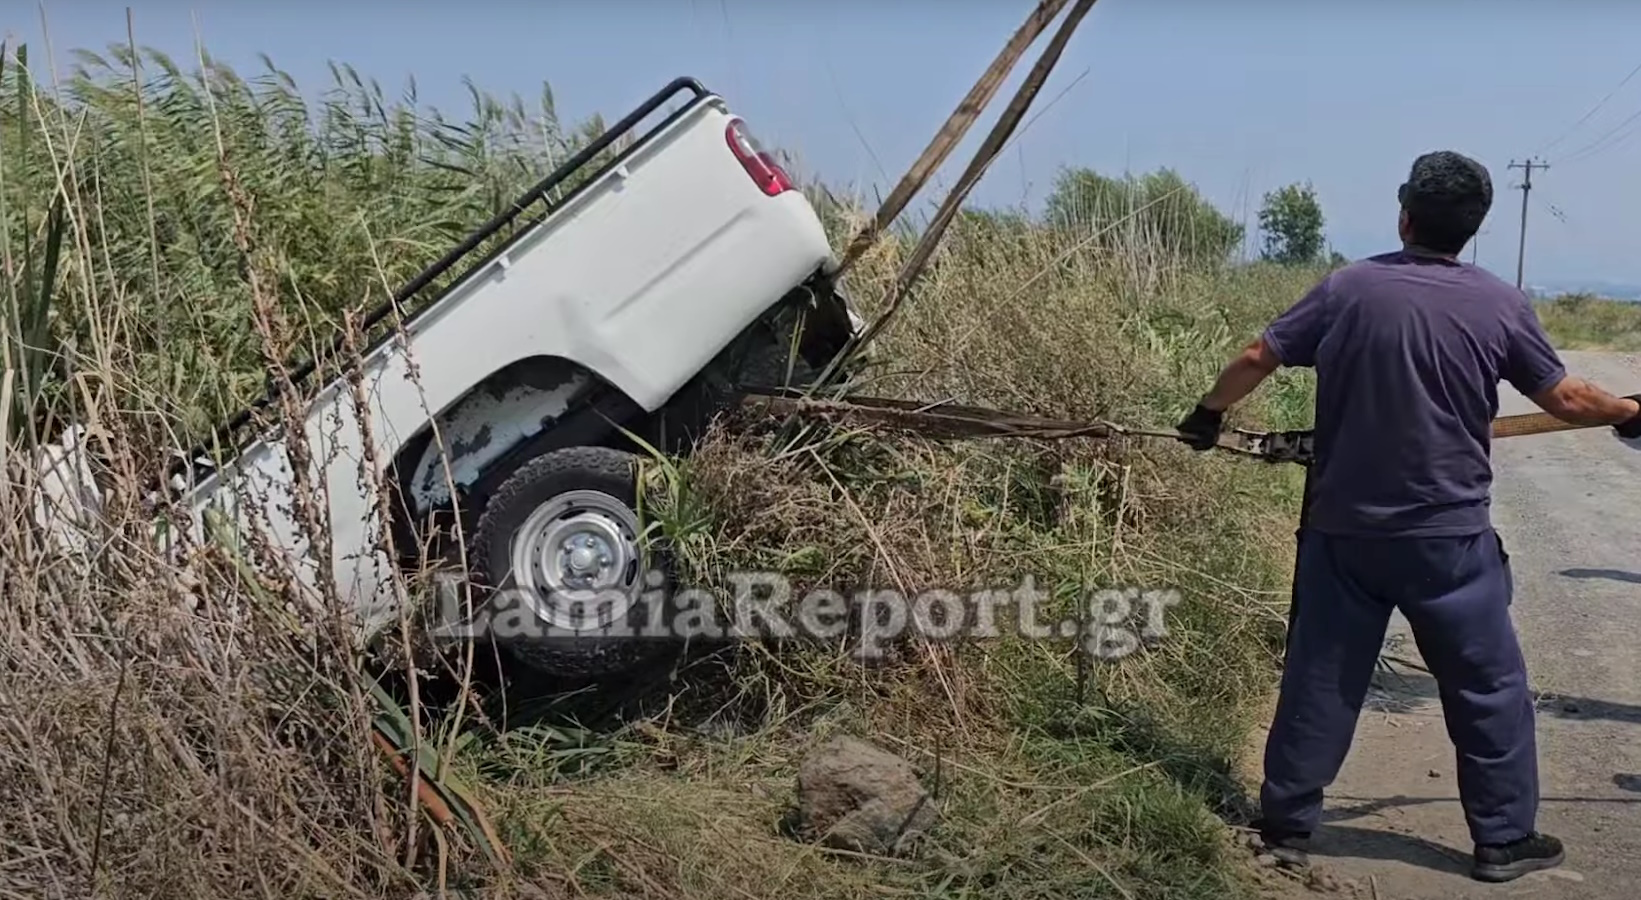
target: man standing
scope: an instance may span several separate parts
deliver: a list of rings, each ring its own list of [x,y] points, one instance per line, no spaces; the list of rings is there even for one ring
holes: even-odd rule
[[[1399,192],[1401,249],[1342,267],[1322,280],[1228,365],[1179,430],[1185,442],[1202,451],[1213,445],[1225,412],[1281,365],[1316,368],[1317,388],[1310,509],[1300,544],[1286,662],[1276,714],[1266,748],[1260,829],[1265,842],[1284,863],[1304,865],[1308,838],[1319,822],[1324,790],[1334,780],[1347,753],[1393,608],[1401,610],[1437,683],[1449,737],[1456,749],[1460,798],[1474,844],[1473,878],[1504,882],[1563,861],[1562,842],[1535,830],[1538,790],[1534,713],[1524,663],[1508,612],[1513,588],[1507,553],[1490,522],[1490,441],[1499,381],[1505,380],[1547,412],[1571,424],[1611,424],[1624,442],[1641,447],[1641,395],[1619,398],[1567,373],[1522,292],[1457,258],[1492,206],[1491,176],[1481,164],[1454,152],[1420,155]]]

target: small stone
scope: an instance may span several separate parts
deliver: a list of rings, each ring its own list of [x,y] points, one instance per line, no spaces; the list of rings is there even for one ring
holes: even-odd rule
[[[1428,777],[1434,779],[1440,777],[1440,773],[1436,770],[1432,769],[1428,771]]]
[[[833,848],[878,855],[895,855],[933,826],[938,812],[910,763],[867,742],[851,737],[837,737],[809,753],[798,770],[798,831],[806,837]]]
[[[1307,875],[1307,886],[1314,891],[1326,893],[1336,893],[1342,888],[1338,879],[1329,872],[1319,869],[1311,869]]]
[[[1260,853],[1255,856],[1255,864],[1262,868],[1275,868],[1281,863],[1274,855],[1267,853]]]

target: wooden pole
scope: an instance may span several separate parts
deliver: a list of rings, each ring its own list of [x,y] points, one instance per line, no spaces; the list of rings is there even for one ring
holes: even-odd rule
[[[1060,57],[1073,32],[1097,0],[1077,0],[1009,104],[1005,109],[945,200],[887,292],[879,314],[863,333],[849,342],[827,366],[816,382],[825,385],[848,359],[882,330],[909,294],[943,236],[945,230],[978,180],[993,161],[1022,119]]]
[[[962,139],[1024,52],[1059,14],[1069,0],[1041,0],[942,126],[920,156],[883,202],[871,221],[865,224],[848,244],[835,277],[840,278],[878,238]]]

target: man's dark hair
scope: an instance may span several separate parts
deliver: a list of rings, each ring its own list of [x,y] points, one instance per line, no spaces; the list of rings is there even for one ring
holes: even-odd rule
[[[1399,189],[1398,195],[1402,208],[1407,212],[1414,243],[1440,253],[1458,254],[1478,230],[1491,206],[1493,191],[1489,172],[1483,165],[1473,159],[1452,151],[1439,151],[1421,155],[1413,163],[1407,180]]]

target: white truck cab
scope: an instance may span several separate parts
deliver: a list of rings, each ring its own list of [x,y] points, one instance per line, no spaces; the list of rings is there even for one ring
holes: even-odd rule
[[[754,383],[771,387],[824,366],[862,324],[829,281],[836,262],[816,210],[724,101],[690,77],[671,82],[399,292],[364,323],[385,330],[351,368],[340,358],[302,367],[305,381],[329,364],[333,374],[306,403],[305,452],[256,410],[275,407],[275,392],[227,424],[216,438],[227,460],[218,467],[199,450],[172,472],[182,533],[202,541],[211,509],[243,535],[259,529],[285,555],[317,598],[332,594],[372,636],[394,621],[406,595],[404,574],[429,543],[454,548],[452,524],[460,524],[471,578],[494,608],[511,610],[510,634],[492,624],[481,630],[530,667],[555,674],[597,675],[630,667],[659,649],[654,638],[621,637],[619,625],[654,615],[637,601],[658,577],[640,539],[630,433],[671,452],[687,448],[713,414]],[[329,547],[312,547],[303,523],[303,500],[325,514]],[[639,123],[681,96],[683,104],[641,133]],[[302,492],[292,466],[305,456],[314,487]],[[428,287],[460,266],[466,268],[432,297]]]

